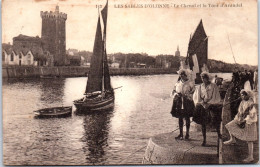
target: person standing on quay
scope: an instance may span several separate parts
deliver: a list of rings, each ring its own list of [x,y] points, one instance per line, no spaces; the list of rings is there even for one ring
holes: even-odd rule
[[[186,69],[182,69],[178,71],[179,77],[180,78],[175,85],[171,95],[173,96],[173,103],[171,112],[172,116],[178,118],[179,120],[179,127],[180,133],[175,139],[183,140],[183,125],[184,124],[183,120],[185,117],[186,123],[186,134],[185,139],[189,139],[190,119],[191,116],[192,118],[192,114],[194,109],[194,104],[192,100],[192,94],[194,91],[194,82],[193,82],[189,79],[190,71]]]
[[[220,101],[221,99],[218,87],[215,83],[211,83],[210,80],[210,76],[208,72],[203,72],[202,71],[201,76],[203,82],[201,85],[197,86],[195,91],[193,95],[193,100],[195,104],[195,110],[193,116],[193,121],[197,123],[198,124],[202,125],[202,127],[203,141],[202,146],[206,146],[206,126],[207,124],[211,124],[216,127],[219,139],[221,137],[220,133],[221,113],[221,106]]]
[[[249,91],[241,90],[241,91],[240,95],[242,100],[239,106],[237,115],[235,116],[234,120],[225,125],[225,126],[229,132],[230,136],[230,140],[224,142],[224,144],[228,145],[236,143],[236,138],[241,139],[239,140],[247,141],[249,153],[247,158],[243,160],[244,162],[248,163],[253,161],[254,160],[253,155],[253,142],[257,140],[258,135],[257,134],[257,114],[253,99],[250,97],[250,93]]]

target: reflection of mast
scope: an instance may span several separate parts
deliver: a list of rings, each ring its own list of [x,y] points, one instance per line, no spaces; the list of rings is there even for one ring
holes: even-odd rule
[[[83,138],[82,136],[82,140],[85,145],[83,146],[83,150],[86,154],[86,158],[90,164],[103,164],[104,160],[105,151],[108,144],[107,143],[108,136],[109,130],[108,126],[110,122],[111,112],[113,111],[109,111],[107,112],[103,112],[86,115],[84,119],[84,128],[85,132]]]

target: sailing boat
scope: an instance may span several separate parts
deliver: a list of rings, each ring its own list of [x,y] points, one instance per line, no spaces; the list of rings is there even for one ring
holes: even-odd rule
[[[190,38],[186,60],[186,65],[190,66],[189,67],[193,72],[195,80],[195,84],[199,84],[202,83],[201,77],[200,76],[201,72],[205,71],[209,72],[209,69],[207,68],[208,56],[208,36],[207,36],[203,26],[202,20],[200,20],[200,22],[197,27],[194,33]],[[223,86],[220,88],[219,89],[221,96],[222,100],[224,98],[226,93],[229,82],[223,83]]]
[[[103,21],[104,26],[104,30],[102,35],[100,19],[100,14],[99,14],[97,26],[93,52],[91,59],[90,71],[89,71],[87,83],[85,93],[83,98],[74,101],[74,105],[75,105],[78,111],[82,111],[86,112],[93,111],[103,110],[111,108],[114,106],[114,91],[112,87],[110,82],[110,78],[109,69],[107,61],[106,44],[106,35],[107,19],[108,5],[108,1],[105,6],[102,10],[101,13]],[[102,36],[103,35],[103,39]]]
[[[186,60],[186,65],[188,65],[193,72],[196,73],[195,83],[197,84],[202,83],[202,81],[200,77],[200,73],[203,71],[207,71],[208,51],[208,36],[207,36],[203,26],[202,20],[201,20],[196,29],[194,33],[190,38]]]

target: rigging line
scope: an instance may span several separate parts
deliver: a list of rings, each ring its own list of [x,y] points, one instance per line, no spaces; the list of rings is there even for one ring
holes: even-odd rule
[[[113,87],[114,90],[117,89],[124,87],[122,86],[114,88]]]
[[[233,57],[233,58],[235,62],[235,64],[237,64],[235,58],[232,47],[230,41],[228,33],[227,34],[227,35],[230,46]]]

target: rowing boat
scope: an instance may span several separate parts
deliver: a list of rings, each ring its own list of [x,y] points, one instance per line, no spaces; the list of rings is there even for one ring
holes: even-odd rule
[[[41,109],[34,111],[36,117],[64,117],[71,116],[72,112],[72,106],[67,106],[63,107],[57,107],[47,108]]]

